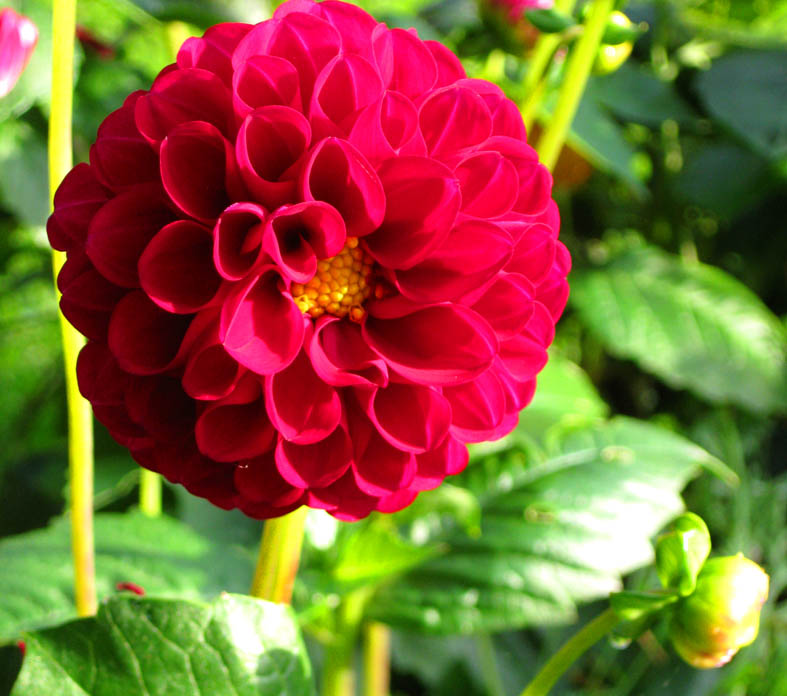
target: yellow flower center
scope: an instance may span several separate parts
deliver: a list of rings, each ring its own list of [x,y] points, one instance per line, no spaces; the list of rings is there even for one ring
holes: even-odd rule
[[[339,317],[349,316],[351,320],[358,322],[365,316],[364,301],[370,296],[372,289],[371,281],[373,260],[359,245],[356,237],[348,237],[343,249],[336,256],[318,261],[316,275],[305,284],[295,283],[291,284],[291,294],[296,304],[302,312],[316,318],[326,313]]]

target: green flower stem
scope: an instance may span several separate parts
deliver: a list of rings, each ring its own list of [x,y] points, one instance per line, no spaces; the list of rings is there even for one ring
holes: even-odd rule
[[[142,513],[149,517],[160,517],[162,508],[162,482],[161,475],[157,473],[144,468],[140,468],[139,497],[139,507]]]
[[[378,622],[367,622],[363,629],[363,683],[362,692],[363,696],[388,696],[390,685],[390,646],[391,638],[389,626]]]
[[[505,690],[497,666],[492,635],[484,633],[476,636],[476,645],[479,657],[480,665],[486,692],[490,696],[505,696]]]
[[[530,129],[535,118],[546,88],[547,73],[556,52],[562,42],[563,38],[560,34],[552,34],[542,33],[536,43],[533,50],[523,85],[523,91],[526,96],[520,108],[527,130]],[[557,0],[554,8],[567,14],[571,14],[577,0]]]
[[[308,509],[305,505],[282,517],[271,519],[265,522],[257,563],[250,593],[253,596],[274,602],[288,604],[291,600],[293,586],[299,563],[303,538],[305,521]]]
[[[93,426],[90,405],[80,395],[76,378],[76,360],[85,340],[65,319],[60,312],[59,317],[64,354],[68,421],[69,495],[73,563],[75,575],[75,599],[78,616],[94,615],[97,607],[95,577],[93,520]],[[52,79],[48,150],[50,203],[51,209],[55,191],[72,166],[72,141],[73,65],[76,10],[76,0],[53,0]],[[53,270],[56,278],[65,261],[65,254],[55,251],[53,255]]]
[[[520,696],[546,696],[555,683],[583,653],[613,629],[621,621],[613,609],[609,608],[585,626],[562,646],[560,650],[553,656],[524,690]]]
[[[331,640],[325,646],[321,696],[355,696],[355,675],[354,662],[355,650],[364,609],[369,596],[368,588],[362,588],[351,593],[344,598],[335,613],[335,626]]]
[[[555,110],[547,127],[536,148],[541,162],[551,170],[554,167],[579,104],[596,57],[609,16],[615,6],[615,0],[593,0],[582,34],[570,54]]]

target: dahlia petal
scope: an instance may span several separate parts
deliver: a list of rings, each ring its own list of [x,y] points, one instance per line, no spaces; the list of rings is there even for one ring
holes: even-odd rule
[[[36,26],[32,20],[9,7],[5,7],[0,10],[0,98],[4,97],[13,89],[31,57],[37,43],[39,34]]]
[[[93,217],[108,199],[108,195],[95,176],[95,170],[87,163],[80,163],[67,174],[55,193],[54,200],[54,211],[47,221],[47,231],[50,243],[56,249],[63,251],[69,250],[76,245],[83,246],[87,237],[89,225]]]
[[[319,318],[316,323],[313,335],[307,346],[313,367],[322,380],[334,386],[366,385],[385,386],[388,382],[388,373],[385,361],[369,348],[362,336],[360,327],[354,323],[343,321],[338,318],[327,315]]]
[[[504,365],[513,378],[520,381],[524,381],[533,378],[547,363],[547,354],[546,350],[553,340],[555,328],[552,318],[547,308],[539,302],[534,302],[534,311],[524,330],[520,335],[501,341],[499,355]]]
[[[212,124],[224,135],[232,135],[231,126],[232,105],[231,94],[221,78],[209,71],[197,68],[186,68],[162,72],[154,82],[149,93],[138,99],[135,105],[135,122],[140,133],[152,144],[157,145],[179,124],[194,121],[203,121]]]
[[[383,496],[397,491],[410,485],[415,475],[416,465],[414,453],[406,452],[392,446],[385,439],[375,432],[369,439],[364,449],[360,452],[356,450],[352,468],[356,484],[360,490],[368,495],[377,496]]]
[[[507,404],[506,408],[508,412],[516,414],[530,403],[534,395],[536,387],[536,378],[532,378],[520,381],[513,377],[505,366],[502,360],[498,357],[493,365],[493,368],[504,389],[506,396]]]
[[[267,216],[265,208],[253,203],[242,202],[233,204],[223,211],[214,228],[213,235],[213,259],[215,267],[222,278],[233,281],[242,279],[256,266],[264,261],[265,255],[262,249],[263,224]]]
[[[300,78],[300,89],[305,105],[310,102],[314,83],[318,74],[327,63],[339,53],[342,43],[341,35],[330,23],[314,15],[296,11],[257,25],[240,43],[233,54],[233,65],[236,70],[253,55],[270,55],[285,58],[295,66]]]
[[[460,183],[462,198],[462,211],[466,214],[481,218],[494,218],[503,215],[511,210],[519,196],[519,182],[516,170],[512,163],[496,152],[478,152],[461,161],[454,171],[456,177]]]
[[[391,368],[403,376],[417,383],[437,386],[462,383],[471,380],[488,368],[497,351],[497,340],[491,328],[478,314],[460,305],[441,304],[429,306],[396,319],[377,319],[371,312],[363,327],[363,334],[370,347],[383,357]]]
[[[255,377],[247,373],[230,395],[209,405],[197,420],[195,430],[197,446],[204,455],[220,462],[234,462],[259,456],[270,450],[274,445],[276,433],[267,416],[261,386]]]
[[[450,171],[443,165],[431,159],[407,156],[388,160],[381,167],[379,173],[387,200],[386,215],[378,229],[365,240],[369,252],[381,265],[394,269],[408,269],[425,258],[446,239],[456,218],[461,202],[459,183]]]
[[[552,317],[555,322],[559,319],[566,305],[569,295],[569,286],[566,278],[558,274],[551,274],[536,290],[536,300],[546,306]]]
[[[418,494],[417,490],[406,489],[397,491],[391,494],[381,497],[377,503],[375,509],[380,512],[389,513],[397,512],[408,506],[414,501]]]
[[[422,105],[419,114],[420,127],[431,155],[440,156],[478,145],[489,138],[492,130],[492,118],[484,101],[474,90],[458,85],[452,85],[433,92]]]
[[[384,388],[378,388],[371,392],[364,390],[355,391],[367,415],[375,425],[379,433],[391,444],[398,449],[417,454],[433,449],[446,435],[451,422],[451,407],[447,400],[435,389],[418,385],[392,382]]]
[[[226,85],[231,84],[233,75],[231,56],[234,50],[242,38],[252,29],[252,25],[244,23],[231,23],[227,22],[215,25],[207,29],[202,37],[191,37],[184,42],[177,54],[177,64],[181,69],[194,68],[199,68],[207,70],[219,76]]]
[[[305,283],[315,275],[317,268],[317,260],[331,257],[340,252],[346,242],[346,233],[343,219],[336,209],[326,203],[319,201],[309,201],[279,208],[267,220],[263,236],[263,247],[289,279],[295,282]]]
[[[471,305],[473,310],[485,318],[501,340],[513,337],[522,331],[534,312],[533,298],[534,290],[532,284],[526,279],[518,274],[501,273],[479,298]]]
[[[469,219],[459,223],[438,248],[431,252],[425,260],[408,270],[396,271],[395,276],[398,287],[405,296],[420,302],[437,302],[456,299],[473,290],[485,287],[506,263],[511,256],[511,242],[507,233],[495,224],[482,220]]]
[[[253,57],[238,67],[233,76],[233,102],[236,112],[243,117],[256,108],[273,105],[290,107],[299,111],[303,109],[298,72],[290,62],[281,57],[263,55]]]
[[[349,142],[335,138],[326,138],[316,144],[307,157],[300,178],[300,191],[304,200],[319,200],[327,202],[339,211],[345,221],[348,236],[358,237],[368,235],[380,225],[386,213],[386,195],[379,178],[363,155]]]
[[[154,374],[165,371],[174,362],[192,317],[167,313],[156,305],[141,291],[132,291],[120,300],[112,313],[108,333],[108,344],[120,367],[127,372],[138,375]]]
[[[95,214],[91,221],[85,247],[88,256],[98,271],[109,280],[119,286],[131,288],[139,286],[137,263],[144,249],[152,238],[165,225],[172,221],[174,216],[166,206],[158,185],[141,185],[127,190],[111,199]]]
[[[280,438],[275,454],[276,466],[281,476],[291,485],[303,488],[321,488],[329,485],[336,481],[349,469],[352,459],[352,444],[345,430],[338,427],[323,440],[309,444],[296,444]]]
[[[66,282],[58,283],[62,293],[60,308],[66,318],[84,335],[94,340],[105,340],[112,309],[127,291],[109,282],[100,274],[95,269],[84,255],[86,263],[78,274]],[[77,263],[78,256],[70,255],[58,279],[67,276],[71,262]]]
[[[222,344],[229,354],[249,370],[261,375],[272,374],[281,370],[294,360],[303,344],[305,329],[305,318],[288,294],[284,296],[280,288],[281,278],[275,267],[264,267],[261,272],[235,289],[226,299],[222,307],[219,334]]]
[[[453,437],[449,435],[435,448],[416,456],[417,471],[413,481],[411,487],[418,491],[430,490],[436,488],[449,475],[461,472],[466,466],[469,459],[468,448]]]
[[[285,440],[298,444],[310,444],[326,438],[338,426],[342,413],[342,405],[338,392],[330,385],[323,382],[315,372],[304,349],[289,366],[275,374],[267,377],[265,381],[265,398],[270,420]]]
[[[519,194],[513,210],[527,215],[538,215],[543,213],[551,200],[552,178],[548,171],[539,161],[535,150],[524,142],[515,138],[495,135],[482,144],[482,150],[497,151],[512,163],[516,169],[519,180]]]
[[[214,126],[208,123],[196,121],[182,124],[172,129],[161,145],[160,154],[161,179],[167,193],[174,204],[186,214],[200,221],[212,224],[232,200],[244,197],[235,163],[233,147]]]
[[[319,3],[313,3],[316,12],[338,30],[341,36],[341,49],[344,54],[358,54],[370,59],[372,55],[371,35],[378,23],[372,16],[354,4],[332,0],[326,0]]]
[[[309,116],[316,138],[331,136],[343,136],[349,133],[360,111],[380,99],[383,93],[383,85],[376,68],[361,56],[351,54],[338,56],[328,63],[317,77],[309,111]]]
[[[236,143],[236,156],[243,181],[256,199],[270,209],[295,200],[296,182],[286,173],[306,150],[311,139],[311,127],[304,116],[292,108],[274,105],[259,108],[249,114],[241,126]]]
[[[138,423],[154,438],[167,441],[175,441],[188,435],[194,429],[195,415],[195,403],[182,390],[179,380],[169,377],[157,376],[132,378],[125,393],[125,402],[129,416]]]
[[[246,371],[227,352],[218,340],[218,325],[213,325],[196,340],[189,350],[182,378],[182,384],[185,392],[195,399],[202,400],[214,400],[222,398],[230,394]]]
[[[527,226],[515,244],[512,256],[505,268],[506,272],[517,273],[522,275],[535,285],[539,284],[548,275],[554,264],[557,244],[548,227],[543,224],[536,223]]]
[[[240,462],[234,471],[234,483],[240,494],[248,501],[254,503],[265,503],[277,507],[285,506],[300,500],[304,493],[304,489],[293,486],[284,479],[279,473],[275,463],[274,452],[272,451],[263,455]]]
[[[452,415],[451,434],[461,442],[479,442],[491,439],[497,439],[502,435],[498,431],[506,414],[506,398],[504,390],[494,371],[490,369],[471,382],[455,387],[446,387],[443,391],[445,398],[450,402]]]
[[[430,51],[437,65],[438,75],[435,88],[438,88],[450,85],[459,80],[466,78],[466,74],[461,62],[454,53],[447,48],[440,42],[432,40],[428,40],[423,42]]]
[[[211,230],[195,222],[180,219],[166,226],[152,238],[140,257],[138,265],[140,284],[148,296],[158,305],[169,312],[184,314],[199,311],[213,300],[222,281],[213,264],[213,237]]]
[[[90,161],[98,177],[104,185],[115,191],[121,191],[135,184],[158,181],[159,169],[157,154],[137,129],[134,116],[136,100],[111,113],[99,126],[95,143],[90,149]]]
[[[81,350],[77,359],[76,371],[79,389],[83,397],[94,405],[113,405],[124,404],[124,396],[130,377],[119,368],[114,357],[104,343],[89,341]]]
[[[492,135],[508,136],[526,142],[526,132],[521,112],[517,107],[505,94],[499,86],[486,80],[476,79],[464,79],[458,84],[471,88],[481,96],[486,104],[492,117]]]
[[[379,498],[362,492],[359,488],[353,470],[349,470],[335,482],[323,488],[310,489],[307,494],[307,504],[311,507],[327,510],[331,515],[343,521],[355,521],[367,516],[377,505]]]
[[[411,98],[416,98],[433,88],[438,78],[437,63],[431,51],[415,34],[400,28],[395,28],[390,30],[376,32],[373,37],[373,44],[376,60],[386,88],[400,92]]]

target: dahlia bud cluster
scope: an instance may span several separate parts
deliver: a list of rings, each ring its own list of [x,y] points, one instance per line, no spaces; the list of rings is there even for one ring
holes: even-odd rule
[[[63,314],[89,339],[78,360],[79,385],[98,418],[139,463],[224,508],[237,507],[256,519],[277,516],[305,504],[344,519],[359,519],[373,510],[396,511],[467,464],[466,443],[498,438],[510,431],[531,397],[568,294],[569,255],[557,238],[559,221],[549,175],[528,143],[519,110],[494,84],[467,78],[457,58],[439,43],[420,40],[414,30],[390,29],[353,5],[334,1],[290,0],[260,25],[221,24],[184,43],[175,63],[164,68],[148,91],[135,92],[100,125],[88,162],[73,168],[58,190],[47,231],[52,245],[68,254],[58,279]]]

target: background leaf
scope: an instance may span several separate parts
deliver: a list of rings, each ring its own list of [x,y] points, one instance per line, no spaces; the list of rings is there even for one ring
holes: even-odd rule
[[[314,693],[310,667],[293,614],[288,607],[243,596],[225,594],[210,604],[192,601],[122,597],[112,598],[100,607],[96,616],[38,632],[25,634],[26,655],[12,696],[92,696],[98,694],[176,694],[180,696],[198,696],[202,694],[234,694],[238,696],[308,696]]]

